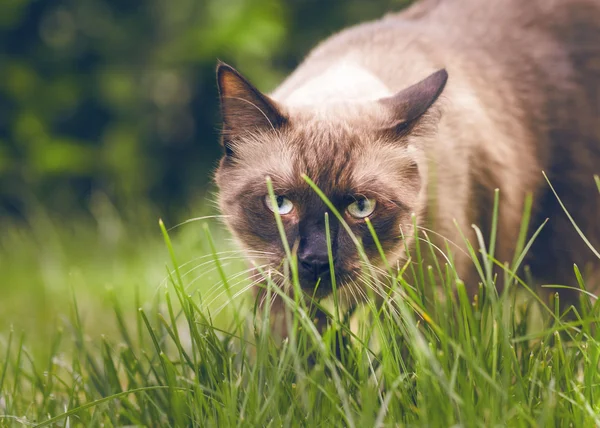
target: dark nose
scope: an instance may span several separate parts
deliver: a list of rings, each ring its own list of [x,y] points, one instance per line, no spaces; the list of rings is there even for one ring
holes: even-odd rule
[[[324,223],[312,221],[301,224],[300,231],[301,237],[298,250],[298,258],[299,272],[305,279],[309,279],[316,282],[320,278],[327,277],[330,272],[328,249],[328,242]],[[337,223],[331,223],[331,250],[334,264],[335,262],[337,253],[336,249],[337,231]]]
[[[320,277],[326,276],[330,273],[330,269],[329,260],[326,254],[323,258],[323,256],[313,256],[302,257],[299,259],[299,263],[302,270],[312,276],[313,279],[316,280]]]

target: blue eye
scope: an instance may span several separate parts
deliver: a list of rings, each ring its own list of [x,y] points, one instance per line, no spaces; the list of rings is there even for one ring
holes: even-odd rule
[[[277,206],[276,209],[280,215],[284,215],[288,214],[292,211],[294,206],[292,202],[284,196],[276,195],[275,197]],[[270,210],[274,212],[275,210],[272,205],[270,196],[266,194],[265,201],[266,205]]]
[[[362,219],[367,217],[371,215],[374,211],[376,206],[376,200],[362,197],[356,200],[347,207],[347,212],[353,217],[358,219]]]

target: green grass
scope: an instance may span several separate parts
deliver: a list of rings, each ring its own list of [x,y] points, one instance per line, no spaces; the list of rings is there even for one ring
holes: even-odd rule
[[[139,232],[116,219],[103,226],[60,225],[41,217],[25,228],[15,227],[3,233],[0,248],[1,302],[0,359],[0,426],[353,426],[592,426],[600,424],[600,333],[596,326],[600,310],[595,298],[581,292],[580,306],[565,317],[556,298],[540,299],[514,274],[539,224],[527,233],[525,220],[519,244],[520,251],[502,275],[493,275],[495,226],[490,237],[480,236],[471,249],[482,279],[479,293],[471,299],[450,265],[425,266],[417,256],[410,267],[419,280],[409,285],[393,267],[382,306],[365,305],[351,319],[335,304],[330,314],[329,328],[320,333],[311,322],[315,304],[281,295],[291,316],[287,321],[288,339],[279,342],[270,334],[268,309],[254,304],[241,254],[234,252],[214,220],[192,222],[168,232],[162,225],[151,232]],[[421,242],[418,255],[433,250],[427,242]],[[500,280],[507,286],[500,296],[493,290]],[[272,284],[266,283],[269,294],[282,293]],[[112,228],[121,231],[109,239],[105,233]],[[295,272],[292,249],[288,269]]]

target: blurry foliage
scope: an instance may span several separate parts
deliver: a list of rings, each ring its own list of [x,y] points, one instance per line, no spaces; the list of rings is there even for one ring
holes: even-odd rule
[[[31,206],[41,206],[65,216],[89,207],[96,193],[105,195],[122,211],[151,200],[163,215],[177,215],[181,208],[206,196],[211,174],[220,153],[217,139],[219,118],[214,69],[217,57],[236,66],[263,90],[271,90],[317,42],[343,27],[380,16],[403,5],[404,0],[144,0],[0,0],[0,216],[27,216]]]

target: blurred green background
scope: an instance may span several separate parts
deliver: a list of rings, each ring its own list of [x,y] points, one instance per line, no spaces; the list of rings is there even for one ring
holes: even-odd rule
[[[400,9],[407,2],[403,0],[0,0],[0,340],[11,327],[31,333],[40,347],[71,309],[72,293],[76,296],[90,331],[106,332],[111,304],[104,290],[113,289],[117,298],[135,314],[135,306],[151,300],[159,291],[169,260],[157,223],[159,217],[171,226],[189,218],[215,213],[211,176],[221,151],[218,142],[219,114],[214,70],[218,58],[235,66],[265,92],[273,89],[316,43],[344,27]],[[180,262],[193,267],[210,251],[202,222],[193,222],[172,232]],[[212,287],[219,282],[212,271],[201,277],[197,270],[190,273],[190,285]],[[208,223],[220,251],[232,249],[226,234],[215,221]],[[242,269],[234,259],[228,269]]]
[[[403,5],[403,0],[145,0],[0,0],[0,213],[2,217],[27,216],[32,207],[42,206],[64,217],[93,207],[95,195],[104,194],[121,212],[137,204],[150,202],[162,216],[176,217],[188,215],[182,209],[203,200],[220,150],[217,141],[219,116],[214,71],[217,58],[230,63],[242,71],[262,90],[271,90],[319,40],[348,25],[378,17]]]

